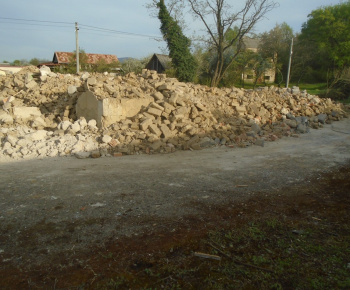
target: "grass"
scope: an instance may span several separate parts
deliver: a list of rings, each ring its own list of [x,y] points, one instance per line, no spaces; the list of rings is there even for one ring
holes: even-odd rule
[[[264,221],[249,222],[245,226],[229,230],[225,229],[210,232],[206,238],[201,240],[198,251],[222,257],[221,261],[202,259],[184,251],[170,262],[170,256],[159,260],[152,266],[139,271],[131,280],[122,275],[99,285],[99,289],[111,289],[142,287],[141,289],[296,289],[350,289],[350,271],[349,267],[350,247],[350,228],[349,223],[342,225],[342,230],[335,234],[334,224],[329,221],[305,220],[297,224],[286,222],[282,219],[271,218]]]
[[[143,255],[141,260],[137,260],[137,267],[127,267],[118,274],[98,281],[94,288],[101,289],[350,289],[350,220],[348,216],[350,207],[349,194],[350,169],[344,168],[320,179],[312,185],[293,189],[286,189],[289,193],[296,191],[299,195],[290,197],[283,196],[270,200],[253,199],[242,217],[235,219],[240,209],[225,209],[225,216],[231,217],[227,221],[233,221],[224,227],[212,229],[199,238],[190,238],[174,244],[152,256]],[[194,255],[195,251],[203,254]],[[216,226],[221,225],[218,219]]]
[[[315,84],[300,84],[298,85],[301,91],[302,90],[307,90],[308,93],[314,95],[318,95],[326,93],[327,88],[327,84],[325,83],[317,83]],[[295,85],[296,84],[291,84],[291,86]]]
[[[306,90],[309,94],[314,95],[323,96],[326,94],[327,90],[327,83],[323,83],[307,84],[304,83],[300,84],[291,83],[290,82],[289,87],[290,88],[294,86],[298,86],[301,91]],[[344,104],[350,104],[350,95],[347,99],[337,100],[340,102]],[[246,83],[244,88],[247,89],[252,89],[254,88],[253,84]],[[257,84],[256,88],[257,87],[262,87],[267,85],[262,83],[261,84]],[[285,87],[285,84],[281,84],[282,87]],[[238,88],[241,85],[237,85]],[[277,84],[272,84],[275,85]]]

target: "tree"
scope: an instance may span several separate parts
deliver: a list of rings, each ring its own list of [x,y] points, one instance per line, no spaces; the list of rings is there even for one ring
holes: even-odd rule
[[[182,32],[182,30],[178,23],[171,17],[165,5],[164,0],[160,0],[158,4],[159,12],[158,17],[161,22],[161,31],[165,40],[166,40],[168,49],[177,78],[181,81],[193,81],[196,73],[196,63],[195,59],[191,53],[190,48],[191,42]]]
[[[37,66],[41,63],[50,62],[50,60],[44,59],[33,58],[29,61],[29,65],[30,64],[34,66]]]
[[[121,63],[121,66],[124,72],[127,73],[133,72],[136,73],[141,73],[151,58],[153,56],[149,56],[139,59],[129,58],[125,60]]]
[[[35,58],[31,59],[29,63],[34,66],[35,66],[39,65],[40,61],[38,58]]]
[[[18,60],[14,60],[11,64],[11,65],[16,66],[23,66],[28,65],[28,61],[24,59],[20,60],[16,59]]]
[[[88,57],[84,49],[79,49],[79,62],[80,68],[87,71],[88,69],[89,71],[88,58]],[[77,55],[76,51],[73,51],[73,53],[69,60],[69,63],[66,69],[67,72],[70,73],[76,73],[77,59],[76,55]]]
[[[283,76],[287,75],[290,47],[291,41],[294,37],[292,28],[286,23],[278,24],[272,29],[268,32],[263,33],[259,36],[260,40],[258,50],[262,57],[266,59],[272,59],[274,68],[276,73],[276,77],[275,78],[279,83],[283,81]]]
[[[235,12],[232,11],[232,7],[227,0],[183,0],[178,2],[184,2],[188,4],[195,18],[200,20],[200,22],[204,25],[207,35],[204,40],[212,47],[214,52],[216,55],[215,68],[211,76],[211,86],[217,86],[224,76],[227,71],[239,55],[243,47],[243,38],[248,35],[257,23],[270,11],[278,5],[276,3],[270,0],[246,0],[243,8]],[[235,27],[237,28],[237,33],[231,40],[227,41],[225,39],[225,35]],[[225,52],[234,46],[236,46],[235,52],[231,56],[229,60],[225,59],[227,55]],[[211,22],[212,18],[214,21],[213,26]]]
[[[327,70],[324,65],[327,58],[324,54],[321,54],[314,42],[306,41],[301,41],[300,35],[296,35],[294,39],[293,52],[292,63],[291,76],[291,80],[297,83],[297,86],[301,82],[313,83],[318,82],[325,82],[327,79]]]
[[[314,54],[322,54],[324,57],[322,65],[328,72],[333,85],[338,81],[350,65],[350,1],[349,1],[332,6],[328,6],[312,11],[308,18],[307,22],[303,24],[300,39],[301,41],[313,43],[318,51]]]

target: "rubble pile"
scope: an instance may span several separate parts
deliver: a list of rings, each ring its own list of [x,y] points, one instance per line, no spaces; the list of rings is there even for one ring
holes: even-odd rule
[[[180,82],[176,79],[152,71],[144,70],[139,76],[133,73],[123,76],[107,73],[83,73],[76,75],[54,73],[48,68],[27,67],[15,74],[0,77],[0,160],[62,156],[73,154],[79,158],[110,156],[120,156],[124,154],[167,153],[177,150],[197,150],[214,146],[244,147],[254,144],[263,146],[265,141],[273,141],[284,136],[297,136],[310,130],[320,128],[323,124],[342,119],[347,116],[339,104],[335,104],[329,99],[322,99],[296,87],[289,89],[273,87],[265,87],[254,90],[249,90],[234,88],[216,88]],[[88,113],[88,95],[96,105],[96,110]]]

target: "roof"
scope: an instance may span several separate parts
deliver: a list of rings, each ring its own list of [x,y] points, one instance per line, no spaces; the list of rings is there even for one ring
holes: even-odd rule
[[[119,61],[116,55],[100,54],[96,54],[86,53],[87,58],[87,63],[91,64],[95,64],[103,60],[108,64]],[[53,63],[61,64],[65,64],[70,63],[72,58],[74,57],[74,53],[72,52],[55,52],[54,55],[53,59]]]
[[[244,37],[243,40],[243,42],[246,48],[252,50],[257,50],[259,45],[260,40],[258,38],[254,38]]]
[[[154,56],[158,58],[159,61],[164,68],[165,69],[166,69],[170,68],[172,59],[167,55],[161,54],[154,54]]]

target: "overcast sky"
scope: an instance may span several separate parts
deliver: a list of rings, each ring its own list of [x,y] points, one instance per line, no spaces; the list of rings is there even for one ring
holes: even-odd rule
[[[51,60],[55,51],[63,51],[72,52],[76,48],[74,23],[79,22],[79,47],[89,53],[115,54],[119,57],[131,57],[140,58],[155,53],[163,53],[166,46],[163,41],[158,41],[153,38],[161,37],[159,20],[151,18],[145,6],[151,0],[101,0],[97,1],[87,0],[62,0],[58,1],[46,0],[14,0],[8,1],[2,0],[0,15],[0,61],[13,61],[17,59],[24,59],[29,60],[33,58],[47,59]],[[259,33],[271,30],[275,25],[285,22],[292,27],[294,32],[299,32],[303,23],[307,21],[307,17],[310,12],[322,6],[334,5],[342,2],[342,0],[275,0],[280,6],[267,14],[266,18],[257,25],[255,32]],[[236,5],[245,0],[228,0]],[[188,16],[191,28],[192,18]],[[190,30],[185,32],[191,34]]]

